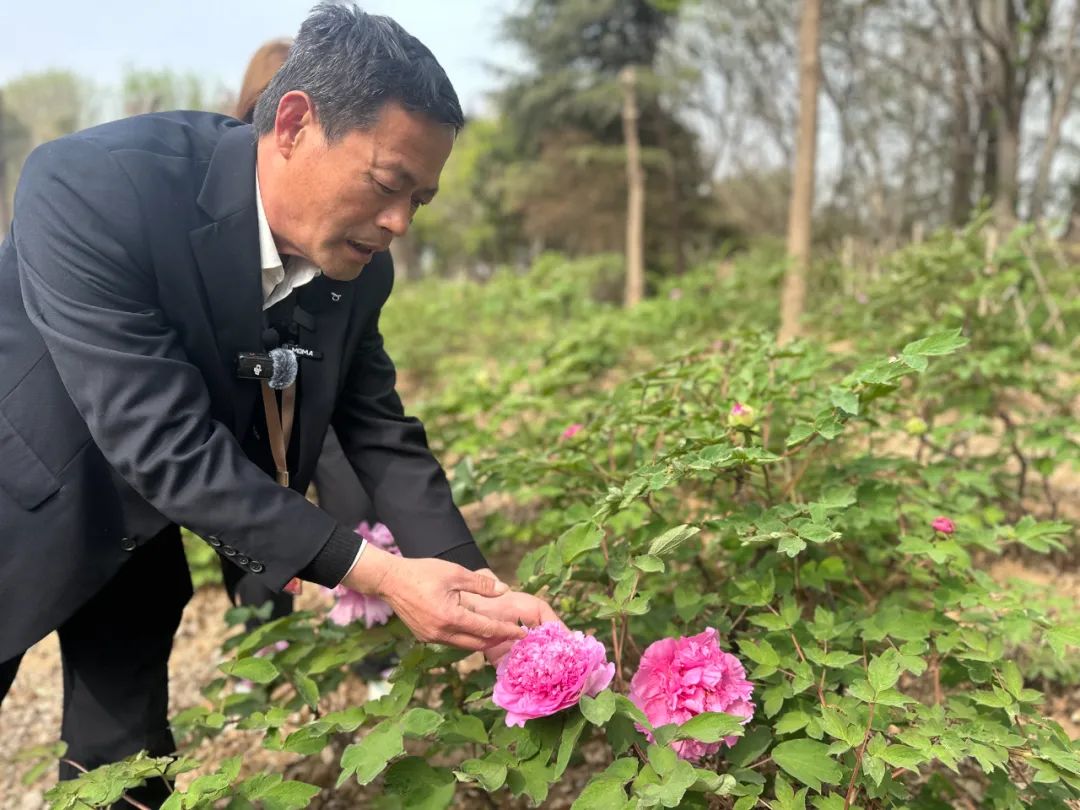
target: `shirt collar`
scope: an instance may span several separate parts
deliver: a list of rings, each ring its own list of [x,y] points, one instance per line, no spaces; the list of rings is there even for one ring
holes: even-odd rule
[[[255,181],[257,214],[261,263],[261,269],[266,270],[272,270],[276,268],[282,271],[283,277],[283,262],[277,250],[276,245],[265,214],[258,177],[258,172],[256,171]]]

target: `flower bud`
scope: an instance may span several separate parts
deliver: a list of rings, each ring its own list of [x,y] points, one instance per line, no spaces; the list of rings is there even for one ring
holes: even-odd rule
[[[912,436],[923,436],[928,430],[928,425],[924,420],[918,417],[912,417],[906,421],[904,427],[906,432]]]
[[[754,426],[755,422],[755,413],[753,408],[740,402],[735,402],[730,411],[727,418],[727,423],[729,427],[736,428],[750,428]]]
[[[937,532],[947,535],[954,533],[956,528],[954,522],[948,518],[943,516],[939,516],[931,522],[932,528]]]

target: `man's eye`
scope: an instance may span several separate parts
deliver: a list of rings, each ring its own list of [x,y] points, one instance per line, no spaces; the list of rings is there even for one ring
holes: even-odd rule
[[[390,195],[398,193],[398,190],[384,184],[373,177],[372,179],[373,181],[382,193]]]

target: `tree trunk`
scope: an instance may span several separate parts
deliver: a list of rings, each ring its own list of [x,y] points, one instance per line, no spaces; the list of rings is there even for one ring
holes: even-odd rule
[[[1019,173],[1021,113],[1017,98],[1010,98],[1007,108],[1001,110],[1002,125],[998,135],[998,152],[997,157],[998,185],[993,207],[995,219],[1001,227],[1006,227],[1015,222],[1019,188],[1018,183]]]
[[[806,277],[810,255],[812,211],[814,191],[817,125],[817,98],[820,85],[819,37],[821,10],[821,0],[804,0],[799,35],[800,69],[799,84],[799,123],[792,193],[789,209],[788,244],[789,263],[784,282],[781,300],[781,323],[778,341],[784,343],[798,335],[806,298]]]
[[[1080,22],[1080,0],[1074,0],[1070,23],[1067,34],[1062,71],[1062,81],[1055,97],[1049,121],[1046,140],[1038,162],[1036,177],[1030,200],[1029,218],[1033,221],[1038,221],[1042,216],[1049,187],[1051,168],[1056,150],[1060,142],[1062,125],[1067,116],[1077,80],[1080,75],[1080,63],[1075,54],[1075,43]]]
[[[675,265],[675,273],[680,276],[686,273],[686,254],[682,224],[682,203],[679,191],[677,172],[677,161],[671,143],[669,124],[666,115],[660,114],[657,119],[659,144],[665,155],[665,175],[669,200],[670,226],[669,230],[671,247]]]
[[[954,29],[950,41],[953,53],[951,97],[951,157],[952,179],[950,194],[949,222],[957,226],[965,224],[970,218],[975,175],[976,143],[971,127],[971,108],[967,93],[971,80],[964,58],[963,30]],[[965,0],[954,0],[952,19],[953,25],[959,26]]]
[[[620,72],[619,79],[623,95],[622,121],[626,153],[628,192],[626,248],[626,278],[624,304],[627,308],[635,307],[644,298],[644,213],[645,191],[638,128],[638,108],[636,94],[636,73],[634,67],[628,65]]]

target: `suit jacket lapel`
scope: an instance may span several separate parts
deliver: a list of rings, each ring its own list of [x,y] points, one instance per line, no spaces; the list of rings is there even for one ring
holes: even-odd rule
[[[341,351],[349,321],[356,284],[332,279],[321,275],[297,290],[297,304],[313,316],[315,330],[301,329],[300,345],[323,352],[323,361],[300,359],[301,417],[297,469],[313,469],[322,449],[325,433],[317,427],[326,425],[332,415],[335,403],[343,359]]]
[[[240,352],[262,351],[262,308],[261,267],[255,194],[255,136],[251,126],[239,126],[223,134],[212,156],[198,202],[212,221],[190,233],[191,243],[207,294],[220,358],[231,384],[234,434],[241,438],[249,426],[252,410],[259,387],[255,380],[238,380],[235,375],[236,355]]]

